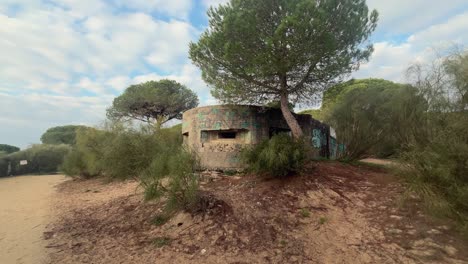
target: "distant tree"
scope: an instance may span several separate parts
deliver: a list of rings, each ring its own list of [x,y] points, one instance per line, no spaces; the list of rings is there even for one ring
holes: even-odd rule
[[[302,136],[302,130],[288,107],[289,103],[309,103],[317,99],[318,94],[326,88],[329,83],[358,68],[359,63],[368,59],[373,49],[371,45],[363,45],[376,27],[378,16],[377,11],[369,12],[365,0],[326,0],[322,1],[300,0],[231,0],[230,3],[208,10],[209,27],[202,35],[198,42],[190,44],[190,57],[196,65],[201,68],[203,78],[212,88],[212,95],[223,102],[263,104],[273,101],[280,101],[283,115],[295,138]]]
[[[76,136],[77,130],[81,129],[82,128],[86,128],[86,126],[74,125],[69,125],[65,126],[60,126],[49,128],[41,137],[41,142],[44,144],[52,144],[57,145],[62,144],[75,145],[76,141]]]
[[[468,51],[463,52],[457,52],[447,57],[443,64],[446,72],[450,81],[450,84],[453,88],[455,98],[456,102],[456,111],[468,111]]]
[[[307,109],[309,110],[304,110],[298,113],[301,114],[307,114],[312,116],[313,118],[322,122],[324,121],[324,117],[322,109]]]
[[[18,147],[5,144],[0,144],[0,153],[8,154],[13,153],[19,151],[20,151],[20,147],[19,149]]]
[[[416,88],[412,86],[394,83],[389,81],[371,79],[369,80],[354,80],[329,89],[333,97],[329,97],[325,110],[325,121],[336,129],[338,140],[346,145],[346,149],[343,158],[353,160],[372,155],[387,157],[394,154],[399,150],[405,149],[413,142],[424,138],[424,121],[423,117],[428,107],[426,100],[421,96]]]
[[[309,114],[313,116],[316,120],[324,121],[327,119],[327,115],[342,96],[342,95],[351,90],[355,89],[366,88],[370,86],[377,87],[394,87],[400,85],[387,80],[381,79],[368,78],[370,79],[352,79],[348,81],[334,85],[328,89],[323,93],[321,105],[320,109],[313,109],[303,110],[300,114]]]
[[[139,84],[133,85],[127,88],[123,94],[113,100],[113,105],[107,111],[107,116],[111,119],[125,120],[132,119],[138,120],[149,123],[156,123],[157,128],[171,119],[181,119],[183,112],[197,106],[199,102],[197,95],[185,86],[172,80],[165,80],[158,81],[151,81]]]
[[[280,101],[274,101],[267,103],[266,106],[272,108],[280,109],[281,108],[281,104]],[[292,111],[293,111],[295,106],[294,104],[290,102],[288,105],[288,108]]]

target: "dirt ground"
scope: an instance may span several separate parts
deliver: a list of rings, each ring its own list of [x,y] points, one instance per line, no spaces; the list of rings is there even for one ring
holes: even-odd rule
[[[163,224],[157,222],[155,217],[161,212],[162,203],[143,203],[141,190],[136,182],[130,181],[107,184],[101,179],[68,181],[61,184],[54,198],[57,212],[61,217],[49,225],[43,237],[48,241],[49,263],[468,263],[467,241],[461,238],[449,223],[438,222],[423,214],[416,198],[410,198],[406,204],[401,206],[402,188],[393,176],[381,169],[364,166],[359,167],[332,162],[321,162],[312,165],[304,175],[282,179],[267,179],[252,175],[238,176],[228,176],[217,173],[205,173],[201,184],[206,210],[204,214],[179,213]]]
[[[55,190],[54,186],[64,181],[65,177],[62,175],[43,175],[39,176],[24,176],[0,178],[0,263],[5,264],[24,264],[43,263],[45,256],[44,248],[46,245],[42,238],[47,224],[53,220],[53,215],[51,209],[51,197]]]

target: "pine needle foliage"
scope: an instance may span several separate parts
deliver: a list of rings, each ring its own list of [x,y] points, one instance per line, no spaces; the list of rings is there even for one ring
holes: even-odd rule
[[[307,159],[307,151],[306,144],[301,140],[295,140],[285,133],[279,133],[268,140],[264,141],[257,145],[243,150],[242,154],[242,158],[246,165],[248,171],[256,173],[266,174],[275,177],[284,177],[299,172],[303,167]]]

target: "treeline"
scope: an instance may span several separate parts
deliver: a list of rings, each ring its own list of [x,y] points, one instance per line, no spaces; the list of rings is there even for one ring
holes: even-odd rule
[[[47,174],[59,172],[65,157],[72,149],[76,142],[76,138],[78,130],[88,128],[84,126],[69,125],[65,126],[60,126],[49,128],[41,137],[42,144],[35,144],[26,149],[21,150],[17,147],[3,144],[0,144],[0,177],[30,174]]]
[[[38,144],[30,147],[30,148],[8,154],[0,155],[0,177],[14,175],[37,174],[57,173],[65,157],[72,147],[64,144],[54,145]],[[21,161],[25,161],[25,163],[21,165]]]
[[[79,126],[69,125],[67,126],[59,126],[48,129],[41,137],[42,144],[36,144],[26,149],[21,150],[17,147],[3,144],[0,144],[0,177],[9,176],[29,174],[43,174],[56,173],[59,171],[65,157],[70,151],[75,143],[76,134],[79,128],[86,128],[83,126]]]

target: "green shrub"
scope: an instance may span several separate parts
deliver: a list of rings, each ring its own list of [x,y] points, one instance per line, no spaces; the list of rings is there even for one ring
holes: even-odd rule
[[[199,169],[199,162],[196,155],[180,146],[174,147],[166,145],[164,151],[160,151],[155,157],[148,169],[144,171],[141,176],[141,182],[145,189],[145,200],[157,199],[163,196],[167,198],[165,209],[165,213],[168,214],[180,209],[189,211],[197,206],[199,195],[199,177],[197,173]]]
[[[457,51],[443,58],[436,58],[430,63],[426,65],[414,65],[408,69],[408,75],[413,81],[414,85],[427,101],[427,111],[421,118],[421,122],[412,125],[423,131],[420,137],[413,141],[410,148],[401,154],[402,163],[401,174],[405,179],[410,192],[418,194],[422,199],[428,212],[438,216],[451,218],[459,223],[458,227],[468,236],[468,104],[468,51]]]
[[[283,132],[279,134],[275,135],[269,140],[264,141],[257,145],[249,148],[244,149],[241,156],[247,167],[247,170],[252,172],[266,174],[278,177],[286,176],[289,174],[298,172],[303,168],[308,156],[306,144],[301,140],[295,140]]]
[[[169,167],[169,182],[167,196],[168,198],[166,207],[168,211],[180,209],[189,210],[197,206],[199,195],[198,197],[199,178],[197,172],[200,168],[198,160],[194,154],[186,150],[182,149],[175,153],[169,160],[168,169]]]
[[[180,125],[172,128],[160,130],[155,136],[156,141],[154,147],[156,151],[149,166],[140,174],[140,180],[145,190],[145,200],[157,199],[163,197],[167,198],[165,209],[165,214],[169,215],[173,212],[180,209],[189,210],[197,204],[198,200],[198,179],[199,161],[195,154],[182,146],[182,141]]]
[[[73,176],[90,177],[102,175],[115,179],[125,179],[139,176],[150,167],[156,157],[165,158],[157,153],[170,151],[165,149],[169,146],[180,146],[182,143],[181,126],[162,129],[155,132],[153,128],[149,126],[144,126],[138,129],[119,123],[110,123],[102,130],[91,128],[83,128],[77,131],[76,144],[72,152],[67,156],[61,169],[68,175]]]
[[[94,174],[89,171],[81,153],[76,149],[78,148],[73,148],[65,157],[60,169],[63,173],[69,176],[79,176],[85,178],[90,178],[98,175]]]
[[[319,218],[319,224],[322,225],[328,222],[328,218],[324,216],[323,216]]]
[[[137,177],[143,170],[149,166],[156,151],[156,140],[153,134],[139,131],[121,129],[123,130],[113,130],[102,150],[103,154],[100,161],[102,169],[106,176],[118,179],[123,179]]]
[[[171,243],[171,239],[168,237],[156,237],[158,238],[153,239],[152,244],[153,242],[153,245],[159,248],[160,247],[164,247],[162,246],[169,245]]]
[[[88,178],[101,175],[103,170],[101,160],[104,154],[104,146],[111,134],[105,131],[92,128],[80,128],[76,134],[76,144],[71,152],[66,156],[61,169],[66,175],[73,176],[80,176],[86,178]]]
[[[361,83],[357,86],[351,85],[341,92],[332,106],[329,106],[325,121],[336,129],[337,137],[339,141],[345,144],[345,149],[341,158],[349,161],[358,160],[369,156],[388,157],[396,154],[402,150],[407,148],[408,144],[421,136],[420,128],[423,127],[423,116],[427,108],[427,104],[423,97],[418,94],[418,90],[411,86],[392,83],[387,81],[383,82],[377,82]]]
[[[311,217],[310,216],[310,210],[309,210],[306,208],[302,208],[300,211],[301,216],[305,218]]]
[[[8,176],[8,165],[9,163],[7,159],[3,157],[7,156],[3,154],[0,154],[0,177],[3,177]]]
[[[427,209],[435,215],[447,217],[458,220],[464,230],[468,235],[468,133],[468,114],[464,113],[453,113],[448,115],[447,120],[438,119],[437,122],[440,126],[434,124],[431,129],[433,135],[429,140],[428,144],[422,145],[416,145],[410,150],[401,155],[402,163],[406,165],[400,169],[400,173],[404,178],[410,191],[418,194],[422,198]]]
[[[10,175],[38,174],[53,173],[59,172],[59,168],[63,161],[65,156],[69,153],[70,149],[69,145],[34,145],[30,148],[7,155],[0,158],[0,175],[6,176],[9,163],[11,167]],[[26,160],[28,165],[20,165],[20,160]]]
[[[169,219],[169,217],[168,216],[164,214],[159,214],[161,215],[157,215],[151,219],[151,223],[157,226],[161,226],[165,224]]]
[[[89,128],[80,129],[77,133],[76,144],[73,149],[67,156],[61,168],[68,175],[86,177],[102,175],[115,179],[124,179],[134,177],[138,177],[145,190],[144,195],[146,200],[156,199],[165,196],[167,200],[165,213],[168,215],[175,210],[182,209],[188,210],[198,202],[198,160],[193,154],[182,147],[182,141],[181,126],[179,125],[170,128],[156,129],[150,126],[144,126],[139,129],[119,123],[109,123],[104,130],[100,130]]]

